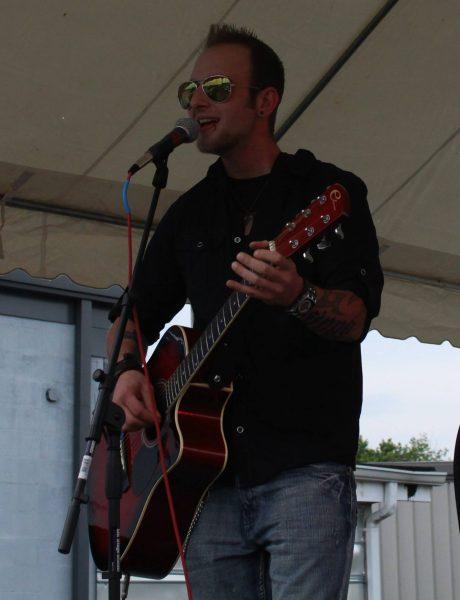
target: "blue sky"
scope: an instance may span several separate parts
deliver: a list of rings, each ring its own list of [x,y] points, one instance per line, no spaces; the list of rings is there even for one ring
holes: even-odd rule
[[[394,441],[407,442],[411,437],[426,433],[433,448],[448,448],[448,456],[453,457],[455,441],[460,421],[460,349],[452,347],[448,342],[438,345],[420,343],[417,339],[398,340],[382,337],[377,331],[371,331],[362,345],[364,381],[364,399],[361,420],[361,433],[374,447],[383,438],[391,437]]]

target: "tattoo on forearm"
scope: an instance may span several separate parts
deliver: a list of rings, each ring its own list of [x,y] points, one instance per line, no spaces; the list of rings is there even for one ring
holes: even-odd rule
[[[309,329],[320,336],[341,341],[350,341],[354,339],[358,339],[361,334],[364,323],[364,317],[362,313],[362,301],[351,292],[336,290],[322,290],[315,307],[303,316],[302,320]]]
[[[134,330],[126,330],[123,337],[124,340],[129,340],[135,342],[135,346],[132,352],[139,358],[140,358],[139,351],[137,343],[137,338],[136,331]],[[147,348],[147,344],[143,335],[141,333],[141,341],[144,353],[146,352]]]
[[[342,322],[336,319],[319,314],[312,314],[309,319],[305,318],[305,323],[308,324],[309,328],[319,335],[334,339],[348,338],[354,329],[355,325],[355,322]]]

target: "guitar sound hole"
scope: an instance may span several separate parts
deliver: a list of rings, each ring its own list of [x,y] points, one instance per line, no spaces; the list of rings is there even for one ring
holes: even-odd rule
[[[152,445],[156,444],[157,440],[156,427],[152,426],[143,430],[143,434],[144,440],[147,445]],[[163,413],[160,409],[160,407],[157,402],[157,406],[160,412],[160,418],[161,436],[163,437],[168,429],[169,428],[170,418],[168,413]]]
[[[155,427],[151,427],[146,429],[145,430],[145,436],[148,442],[151,443],[155,442],[157,438],[156,431]]]

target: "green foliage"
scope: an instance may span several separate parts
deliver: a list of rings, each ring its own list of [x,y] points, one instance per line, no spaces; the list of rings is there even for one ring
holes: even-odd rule
[[[426,434],[423,434],[418,437],[412,437],[406,445],[394,442],[391,438],[382,440],[375,449],[369,447],[369,442],[361,436],[359,437],[357,460],[358,463],[374,462],[419,461],[437,461],[445,459],[448,452],[448,449],[435,450],[431,448],[428,438]]]

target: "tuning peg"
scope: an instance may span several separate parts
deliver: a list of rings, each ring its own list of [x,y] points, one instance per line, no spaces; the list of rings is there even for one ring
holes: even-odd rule
[[[342,228],[342,224],[340,224],[334,228],[334,234],[341,239],[344,239],[344,234]]]
[[[324,250],[326,249],[331,245],[330,241],[327,240],[325,236],[323,236],[320,241],[317,245],[318,250]]]
[[[311,263],[313,263],[314,260],[309,249],[306,249],[302,254],[303,259]]]

